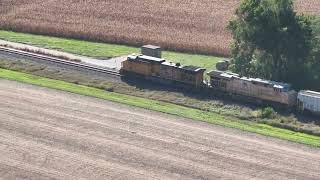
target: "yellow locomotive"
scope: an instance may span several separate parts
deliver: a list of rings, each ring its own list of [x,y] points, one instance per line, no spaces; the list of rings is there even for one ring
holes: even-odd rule
[[[264,101],[276,103],[291,107],[295,106],[297,96],[297,92],[293,90],[289,84],[276,82],[272,81],[264,80],[257,78],[240,77],[238,74],[214,70],[208,73],[210,77],[210,85],[213,89],[218,90],[229,93],[240,95],[257,99]]]
[[[130,55],[126,60],[122,62],[122,66],[121,71],[122,74],[132,74],[139,75],[147,79],[157,79],[160,81],[170,83],[176,83],[193,86],[197,88],[203,86],[203,81],[204,73],[206,69],[198,67],[192,66],[183,66],[178,63],[167,62],[166,60],[160,58],[143,55]]]

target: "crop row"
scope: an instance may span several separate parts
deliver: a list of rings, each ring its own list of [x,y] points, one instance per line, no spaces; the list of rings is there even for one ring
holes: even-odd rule
[[[176,0],[113,0],[103,1],[97,0],[83,1],[77,0],[73,1],[57,0],[53,1],[31,0],[24,0],[20,1],[10,0],[0,1],[0,28],[9,30],[75,38],[105,42],[134,45],[140,45],[149,43],[161,45],[165,49],[217,55],[228,55],[231,36],[226,29],[229,20],[232,16],[235,9],[239,4],[240,0],[190,0],[186,1]],[[320,12],[320,0],[297,0],[297,6],[300,11],[307,12]]]

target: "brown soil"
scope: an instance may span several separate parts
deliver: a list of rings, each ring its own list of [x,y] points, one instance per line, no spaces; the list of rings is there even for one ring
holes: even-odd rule
[[[18,83],[0,79],[0,176],[4,179],[49,179],[53,178],[62,179],[200,179],[247,179],[251,178],[262,179],[320,179],[320,151],[309,147],[284,141],[244,132],[158,113],[73,94]]]

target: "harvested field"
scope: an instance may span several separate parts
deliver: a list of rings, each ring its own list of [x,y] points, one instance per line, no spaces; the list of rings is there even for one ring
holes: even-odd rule
[[[115,43],[134,45],[139,45],[148,43],[159,44],[166,49],[220,55],[227,55],[229,52],[228,48],[231,41],[231,36],[225,28],[240,0],[191,0],[187,1],[173,0],[169,1],[165,0],[118,0],[100,1],[96,0],[84,1],[73,1],[55,0],[51,1],[33,0],[24,1],[8,0],[2,0],[0,3],[0,28],[10,30],[76,38]],[[297,0],[297,7],[300,12],[320,13],[320,1],[316,0]]]
[[[231,129],[220,127],[132,107],[117,104],[92,98],[0,79],[0,151],[0,177],[4,179],[160,179],[301,179],[320,179],[320,150],[297,144]]]

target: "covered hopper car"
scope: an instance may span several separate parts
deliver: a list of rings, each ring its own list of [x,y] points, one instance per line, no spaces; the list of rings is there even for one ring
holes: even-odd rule
[[[304,90],[305,91],[300,91],[298,94],[297,101],[297,105],[299,109],[303,111],[307,111],[312,113],[320,115],[320,93],[312,91]]]

